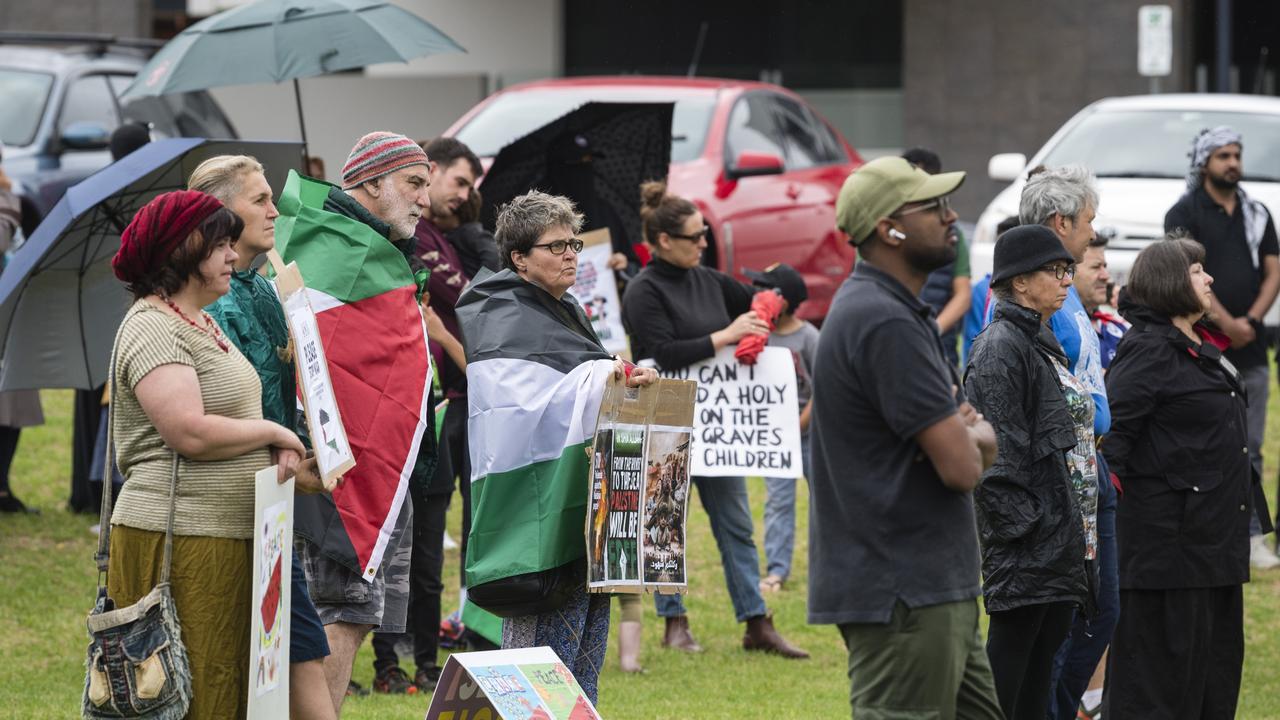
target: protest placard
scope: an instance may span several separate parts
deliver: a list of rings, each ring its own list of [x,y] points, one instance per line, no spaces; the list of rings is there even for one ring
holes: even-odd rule
[[[696,476],[757,476],[798,478],[803,476],[795,367],[791,351],[778,347],[765,347],[754,365],[741,365],[734,356],[735,347],[730,346],[722,349],[712,358],[678,370],[661,372],[663,377],[696,381],[698,385],[694,429],[695,442],[692,457],[692,474]]]
[[[594,330],[607,350],[612,353],[625,353],[629,347],[623,325],[615,273],[607,264],[613,253],[609,230],[603,228],[582,234],[580,238],[584,243],[584,248],[578,255],[578,266],[576,282],[569,291],[581,304]]]
[[[684,551],[685,521],[689,491],[689,455],[696,384],[688,381],[661,380],[645,388],[626,388],[623,381],[611,380],[602,401],[596,436],[593,443],[586,533],[589,590],[599,592],[679,592],[686,584]]]
[[[293,531],[292,525],[294,480],[282,484],[277,481],[277,466],[271,466],[258,472],[255,477],[255,493],[253,555],[253,599],[250,634],[248,720],[289,717],[289,649]]]
[[[601,720],[571,672],[549,647],[530,648],[451,654],[443,669],[426,715],[426,720]]]
[[[355,466],[354,457],[342,423],[316,318],[296,263],[285,265],[277,253],[273,249],[267,254],[276,274],[275,281],[293,343],[301,399],[319,472],[327,489],[333,490],[339,476]]]

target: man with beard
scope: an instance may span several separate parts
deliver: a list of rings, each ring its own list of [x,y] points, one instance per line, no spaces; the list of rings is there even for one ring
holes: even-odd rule
[[[1211,317],[1231,342],[1223,355],[1241,371],[1248,394],[1248,449],[1254,470],[1260,477],[1262,469],[1261,447],[1265,427],[1269,377],[1263,318],[1280,292],[1280,246],[1271,216],[1262,202],[1251,199],[1239,185],[1242,174],[1242,135],[1228,126],[1203,130],[1193,141],[1186,191],[1167,213],[1164,222],[1166,232],[1182,230],[1205,247],[1204,271],[1216,279]],[[1266,544],[1255,518],[1252,524],[1251,564],[1260,570],[1280,566],[1280,560]]]
[[[962,171],[930,175],[898,157],[881,157],[862,166],[846,180],[836,204],[837,224],[858,248],[860,261],[836,294],[821,335],[815,359],[812,452],[809,622],[838,625],[847,647],[851,705],[855,716],[1001,718],[990,667],[979,632],[979,550],[971,492],[996,454],[994,431],[963,397],[960,378],[944,354],[930,307],[917,298],[930,272],[956,259],[955,215],[947,198],[965,179]]]

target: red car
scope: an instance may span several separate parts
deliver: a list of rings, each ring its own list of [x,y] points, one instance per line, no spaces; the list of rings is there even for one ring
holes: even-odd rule
[[[826,315],[833,295],[852,267],[855,254],[845,235],[834,227],[834,205],[843,180],[863,162],[847,141],[798,95],[770,83],[700,78],[615,76],[554,79],[520,84],[491,95],[458,120],[445,134],[459,138],[488,164],[503,146],[589,101],[622,102],[673,102],[672,151],[668,182],[670,190],[697,203],[712,231],[703,263],[740,276],[742,269],[761,269],[775,262],[786,262],[802,272],[811,295],[798,314],[818,321]]]

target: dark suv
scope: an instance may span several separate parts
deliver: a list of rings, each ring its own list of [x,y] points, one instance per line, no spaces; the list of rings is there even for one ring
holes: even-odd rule
[[[68,188],[112,162],[107,143],[113,130],[124,122],[148,123],[153,139],[172,137],[235,138],[237,133],[209,93],[193,92],[120,102],[118,98],[162,42],[149,40],[124,40],[102,35],[58,35],[38,33],[0,32],[0,139],[5,144],[3,166],[23,201],[24,229],[28,235]]]

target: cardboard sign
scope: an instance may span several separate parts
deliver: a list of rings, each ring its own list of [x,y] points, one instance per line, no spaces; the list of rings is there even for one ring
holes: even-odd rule
[[[267,254],[276,274],[275,280],[293,343],[299,391],[319,472],[326,488],[331,491],[336,487],[338,477],[355,466],[354,457],[339,412],[315,315],[296,263],[284,265],[276,250],[270,250]]]
[[[660,373],[665,377],[697,381],[698,385],[692,474],[696,476],[752,476],[800,478],[803,474],[795,364],[790,351],[780,347],[766,347],[760,354],[755,365],[741,365],[734,356],[734,346],[720,349],[714,358],[674,371]]]
[[[451,654],[443,669],[426,715],[426,720],[601,720],[571,672],[549,647],[530,648]]]
[[[626,353],[628,349],[627,337],[623,324],[615,274],[607,264],[613,252],[608,229],[600,229],[580,235],[585,247],[578,255],[578,269],[576,282],[569,291],[578,300],[605,348],[612,353]]]
[[[690,449],[693,436],[692,424],[696,383],[663,379],[646,388],[626,388],[623,382],[611,379],[603,398],[592,453],[586,534],[589,590],[597,592],[679,592],[686,586],[685,559],[685,530],[690,481]]]
[[[285,718],[289,717],[289,651],[293,533],[292,529],[294,480],[290,479],[283,484],[277,482],[277,466],[271,466],[258,472],[255,477],[255,525],[253,543],[253,599],[250,636],[248,719]]]

